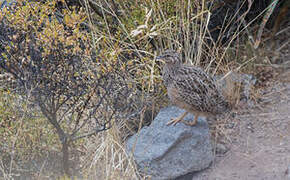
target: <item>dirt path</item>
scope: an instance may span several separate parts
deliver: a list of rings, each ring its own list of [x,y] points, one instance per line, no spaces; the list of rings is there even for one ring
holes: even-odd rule
[[[285,84],[277,83],[270,88],[269,87],[263,96],[264,101],[259,106],[242,110],[234,119],[236,125],[233,129],[228,138],[230,142],[226,145],[231,149],[228,152],[221,156],[217,156],[214,162],[210,168],[193,176],[193,180],[285,180],[290,179],[290,97],[290,83]]]

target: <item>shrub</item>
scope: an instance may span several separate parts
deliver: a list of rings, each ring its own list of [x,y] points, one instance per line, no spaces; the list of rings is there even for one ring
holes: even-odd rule
[[[70,11],[62,9],[63,18],[61,19],[53,15],[57,12],[56,7],[56,1],[38,2],[32,2],[24,1],[18,1],[18,5],[10,9],[6,8],[0,15],[0,20],[1,36],[5,41],[0,46],[0,66],[7,72],[13,75],[21,87],[19,93],[29,98],[29,100],[38,106],[43,115],[54,128],[62,145],[63,161],[64,172],[69,175],[71,174],[69,167],[69,147],[72,142],[84,138],[89,137],[110,128],[117,115],[117,110],[122,111],[127,106],[118,106],[121,97],[124,99],[128,97],[129,89],[124,78],[125,69],[121,70],[122,65],[109,54],[104,53],[96,55],[94,47],[91,43],[91,35],[83,29],[82,24],[87,18],[85,14],[82,10],[77,11],[75,10]],[[108,59],[112,60],[107,62]]]

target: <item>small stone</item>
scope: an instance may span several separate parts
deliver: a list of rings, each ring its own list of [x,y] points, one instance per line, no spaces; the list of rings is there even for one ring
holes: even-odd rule
[[[219,154],[224,154],[230,149],[228,148],[223,144],[219,143],[218,143],[216,145],[216,153]]]

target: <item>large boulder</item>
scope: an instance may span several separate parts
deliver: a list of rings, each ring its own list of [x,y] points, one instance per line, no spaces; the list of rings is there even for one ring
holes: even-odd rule
[[[167,126],[166,123],[172,118],[180,116],[185,111],[175,107],[168,107],[161,110],[149,127],[142,128],[140,132],[129,138],[127,142],[126,147],[128,154],[133,152],[133,156],[141,172],[151,175],[153,179],[172,179],[187,174],[191,172],[200,171],[208,167],[211,163],[213,159],[212,147],[211,145],[208,124],[204,118],[199,118],[196,126],[191,127],[180,123],[175,126]],[[192,115],[187,115],[183,120],[193,120],[194,116]]]

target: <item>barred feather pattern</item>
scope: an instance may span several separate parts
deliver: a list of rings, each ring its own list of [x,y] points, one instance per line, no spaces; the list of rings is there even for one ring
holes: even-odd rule
[[[163,75],[162,73],[164,83],[167,88],[169,97],[172,102],[179,107],[184,109],[192,113],[199,113],[205,115],[214,115],[221,114],[230,110],[229,104],[228,103],[223,95],[221,90],[214,79],[200,68],[188,65],[183,64],[176,52],[167,52],[167,56],[164,56],[165,64],[163,68]]]

